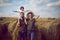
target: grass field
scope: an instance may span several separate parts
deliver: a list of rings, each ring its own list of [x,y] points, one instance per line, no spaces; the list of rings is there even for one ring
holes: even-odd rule
[[[60,18],[39,18],[35,20],[37,21],[36,22],[35,35],[35,40],[60,40],[60,31],[59,33],[60,29]],[[12,40],[12,35],[12,34],[17,22],[17,18],[15,17],[0,17],[0,40]],[[15,36],[16,35],[13,36],[14,38]],[[17,37],[18,36],[16,36],[16,37]]]

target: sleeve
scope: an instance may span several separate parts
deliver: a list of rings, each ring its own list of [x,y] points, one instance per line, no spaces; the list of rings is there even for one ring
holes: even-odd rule
[[[14,11],[12,12],[20,13],[20,11]]]

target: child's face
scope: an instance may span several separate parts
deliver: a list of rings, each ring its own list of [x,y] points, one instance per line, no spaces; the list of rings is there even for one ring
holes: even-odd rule
[[[19,9],[23,11],[24,11],[24,8]]]
[[[19,16],[24,17],[24,14],[22,13],[19,14],[21,15]]]

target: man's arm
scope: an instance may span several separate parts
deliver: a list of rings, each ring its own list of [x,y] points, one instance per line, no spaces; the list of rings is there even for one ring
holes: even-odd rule
[[[17,31],[20,25],[19,20],[19,18],[14,31]]]
[[[19,17],[18,20],[16,27],[19,27],[20,26]]]

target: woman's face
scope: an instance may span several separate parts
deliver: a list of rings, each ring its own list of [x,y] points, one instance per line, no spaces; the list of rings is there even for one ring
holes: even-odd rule
[[[29,19],[32,18],[32,14],[29,14]]]

